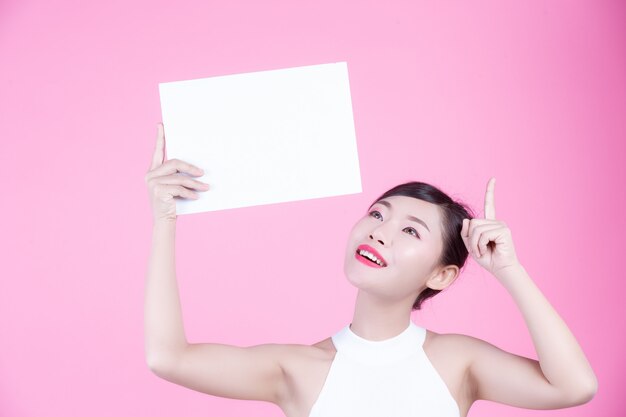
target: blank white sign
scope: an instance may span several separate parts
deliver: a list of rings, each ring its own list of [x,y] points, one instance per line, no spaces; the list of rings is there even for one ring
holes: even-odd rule
[[[177,199],[177,214],[186,214],[358,193],[362,191],[347,67],[346,62],[334,63],[164,83],[159,84],[162,114],[165,131],[167,158],[184,160],[205,170],[204,176],[196,178],[210,185],[209,191],[198,191],[199,200]]]

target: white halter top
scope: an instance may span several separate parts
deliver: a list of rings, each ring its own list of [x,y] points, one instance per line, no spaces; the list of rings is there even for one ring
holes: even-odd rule
[[[380,341],[370,341],[355,334],[348,324],[331,338],[337,351],[321,391],[311,410],[309,417],[459,417],[460,413],[457,403],[423,350],[426,330],[410,321],[409,327],[397,336]]]

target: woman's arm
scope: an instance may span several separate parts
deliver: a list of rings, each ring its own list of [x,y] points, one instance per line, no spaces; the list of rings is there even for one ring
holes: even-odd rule
[[[175,273],[175,221],[163,221],[154,223],[152,250],[147,277],[145,299],[145,338],[146,360],[151,370],[160,377],[174,383],[200,392],[223,397],[266,401],[278,404],[284,397],[283,393],[286,389],[280,360],[288,355],[290,351],[288,346],[272,344],[242,347],[213,343],[189,344],[185,336],[178,288]]]
[[[159,124],[156,146],[150,170],[145,176],[154,213],[152,246],[145,287],[144,322],[146,363],[155,374],[171,382],[208,394],[232,398],[260,400],[278,403],[288,398],[288,389],[281,362],[291,350],[288,346],[271,344],[248,347],[239,347],[214,343],[188,344],[184,331],[180,301],[175,270],[175,240],[176,214],[175,197],[186,198],[197,198],[194,190],[207,191],[208,187],[204,184],[181,174],[200,175],[202,170],[183,161],[174,159],[165,161],[165,144],[163,126]]]
[[[469,371],[476,385],[476,399],[489,400],[524,408],[543,409],[565,408],[586,403],[593,398],[597,390],[597,379],[589,363],[577,341],[565,323],[537,287],[521,265],[500,272],[498,278],[514,299],[525,320],[535,347],[539,361],[511,354],[481,340],[472,338],[468,345],[472,359]]]
[[[181,351],[188,346],[184,330],[178,287],[175,272],[175,240],[176,220],[156,220],[153,225],[152,248],[148,268],[145,289],[144,316],[145,338],[145,354],[148,365],[152,368],[161,362]]]
[[[587,402],[592,399],[597,390],[597,379],[579,344],[564,322],[532,280],[517,259],[510,231],[504,223],[495,219],[494,191],[495,179],[490,179],[485,196],[485,219],[464,220],[461,235],[468,250],[476,261],[495,276],[511,295],[521,312],[531,335],[539,361],[508,353],[486,342],[473,338],[468,338],[468,347],[471,355],[470,374],[475,384],[476,399],[484,399],[526,408],[548,409],[569,407]]]

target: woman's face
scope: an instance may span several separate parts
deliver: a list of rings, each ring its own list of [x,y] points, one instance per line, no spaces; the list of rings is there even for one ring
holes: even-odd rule
[[[416,297],[425,287],[426,281],[435,274],[436,263],[440,256],[443,245],[440,214],[437,205],[414,198],[402,196],[391,196],[383,199],[374,204],[362,218],[355,224],[350,233],[347,245],[344,266],[344,271],[349,281],[358,288],[392,301],[404,300],[407,296]],[[356,252],[366,250],[378,258],[377,262],[371,262]]]

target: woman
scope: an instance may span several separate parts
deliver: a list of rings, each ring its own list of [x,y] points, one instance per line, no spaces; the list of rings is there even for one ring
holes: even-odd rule
[[[311,346],[273,344],[239,347],[214,343],[189,344],[184,333],[174,266],[175,197],[196,199],[198,191],[207,191],[210,187],[190,177],[202,175],[202,170],[180,160],[164,160],[165,143],[163,126],[159,124],[156,146],[151,167],[145,177],[150,193],[154,219],[152,250],[146,284],[145,315],[146,361],[156,375],[174,383],[216,396],[273,402],[289,417],[406,416],[466,416],[473,402],[483,399],[525,408],[548,409],[571,407],[591,401],[597,389],[596,377],[576,339],[518,262],[509,229],[494,216],[494,178],[487,185],[484,220],[473,218],[465,208],[434,187],[421,183],[403,184],[382,194],[352,229],[347,246],[344,270],[349,281],[359,289],[352,322],[334,335]],[[469,253],[476,262],[493,274],[512,296],[524,317],[536,348],[539,361],[506,352],[480,339],[460,334],[437,334],[411,323],[410,315],[422,302],[450,285],[457,277]]]

